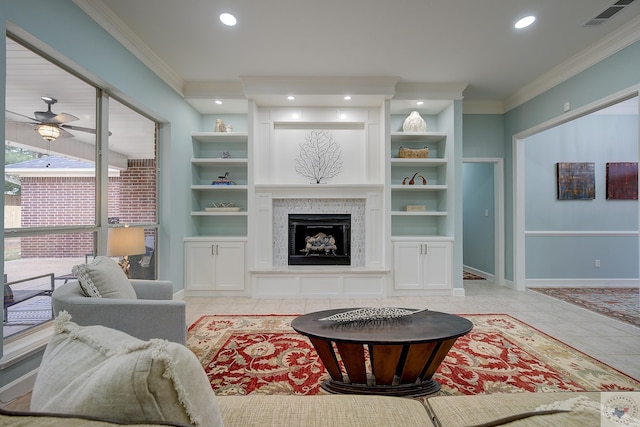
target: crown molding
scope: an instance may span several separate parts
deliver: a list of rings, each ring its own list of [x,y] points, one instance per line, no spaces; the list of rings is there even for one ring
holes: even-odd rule
[[[363,95],[380,95],[389,98],[393,97],[398,79],[394,77],[359,77],[355,78],[349,77],[274,77],[244,76],[239,78],[244,86],[246,95],[251,98],[256,95],[291,94],[319,95],[338,94]]]
[[[583,71],[632,44],[640,40],[640,16],[599,40],[588,48],[570,58],[555,68],[537,78],[503,101],[505,112],[510,110],[530,100]]]
[[[182,78],[167,64],[157,55],[134,33],[129,28],[105,3],[103,0],[73,0],[73,2],[106,31],[149,68],[173,89],[181,95],[184,82]]]

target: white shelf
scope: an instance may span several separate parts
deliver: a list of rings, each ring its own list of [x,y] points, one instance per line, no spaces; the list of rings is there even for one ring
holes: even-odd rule
[[[447,164],[447,160],[442,158],[402,158],[392,157],[391,162],[392,166],[409,166],[420,167],[441,166]]]
[[[192,138],[200,142],[247,142],[248,138],[248,132],[192,132]]]
[[[198,211],[192,211],[191,214],[193,216],[248,216],[248,212],[244,211],[236,212],[218,212]]]
[[[191,185],[191,190],[204,191],[235,191],[242,190],[244,191],[248,189],[248,185]]]
[[[448,185],[423,185],[391,185],[391,190],[414,191],[444,191],[448,189]]]
[[[392,211],[391,214],[393,216],[446,216],[448,212],[440,211]]]
[[[447,138],[447,132],[392,132],[390,133],[391,139],[395,142],[437,142]]]
[[[194,165],[203,167],[220,166],[235,166],[233,165],[242,166],[246,166],[248,163],[248,159],[244,158],[192,158],[190,162]]]

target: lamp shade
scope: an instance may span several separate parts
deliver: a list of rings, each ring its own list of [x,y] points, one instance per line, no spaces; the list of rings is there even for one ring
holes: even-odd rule
[[[146,253],[144,233],[144,228],[138,227],[121,227],[117,228],[110,228],[108,231],[107,256],[124,256],[141,254]]]
[[[36,126],[37,132],[46,140],[52,142],[62,134],[58,126],[47,124],[40,124]]]

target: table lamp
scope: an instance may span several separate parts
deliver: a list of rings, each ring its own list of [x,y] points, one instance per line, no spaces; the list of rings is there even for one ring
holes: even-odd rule
[[[109,228],[108,233],[107,252],[107,256],[121,256],[119,264],[123,270],[127,278],[130,278],[130,266],[128,256],[142,254],[146,252],[144,232],[144,228],[138,227],[130,227],[125,225],[124,227],[113,228]]]

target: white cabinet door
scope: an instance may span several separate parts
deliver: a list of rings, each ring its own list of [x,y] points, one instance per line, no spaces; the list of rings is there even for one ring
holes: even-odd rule
[[[452,285],[451,278],[451,272],[452,242],[424,242],[398,241],[394,244],[394,289],[408,290],[413,289],[450,289]]]
[[[185,243],[185,289],[197,291],[210,290],[215,290],[215,262],[214,243],[209,241],[204,241],[200,242],[189,242]]]
[[[218,290],[244,290],[245,274],[246,270],[245,265],[245,247],[244,242],[230,242],[223,241],[214,243],[214,248],[216,264],[215,275],[215,288]]]
[[[423,244],[416,242],[394,242],[394,287],[397,289],[422,289],[422,284],[423,266],[421,250]]]
[[[245,242],[210,240],[212,241],[197,241],[185,243],[185,290],[190,291],[244,290],[246,270],[245,253]]]
[[[424,244],[423,269],[423,289],[448,289],[452,287],[451,275],[452,265],[451,267],[452,249],[452,244],[449,242],[428,242]]]

